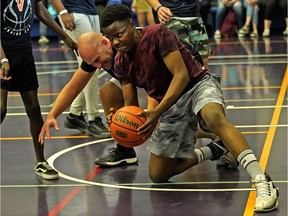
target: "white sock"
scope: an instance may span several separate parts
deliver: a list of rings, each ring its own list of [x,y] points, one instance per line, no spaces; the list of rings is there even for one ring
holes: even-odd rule
[[[195,149],[194,151],[197,156],[198,160],[198,164],[206,160],[213,158],[213,155],[210,148],[205,146],[206,147],[202,147],[198,149]]]
[[[255,176],[258,175],[264,175],[264,173],[260,166],[260,165],[253,152],[251,149],[247,149],[240,153],[237,159],[240,164],[241,164],[251,177],[253,179],[255,179]]]

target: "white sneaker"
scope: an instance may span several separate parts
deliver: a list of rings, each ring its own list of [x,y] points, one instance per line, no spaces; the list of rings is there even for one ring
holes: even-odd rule
[[[214,34],[214,37],[217,38],[221,38],[221,34],[220,30],[216,30]]]
[[[279,192],[277,188],[274,185],[269,175],[265,173],[265,177],[264,175],[257,175],[254,180],[252,180],[256,188],[256,203],[254,208],[255,212],[266,212],[274,210],[279,205],[278,200]]]
[[[286,28],[284,32],[282,33],[285,37],[286,36],[288,35],[288,28]]]
[[[43,45],[49,43],[49,39],[46,37],[45,36],[41,36],[38,41],[39,44]]]
[[[265,29],[262,35],[264,37],[269,37],[270,35],[270,30],[269,29]]]

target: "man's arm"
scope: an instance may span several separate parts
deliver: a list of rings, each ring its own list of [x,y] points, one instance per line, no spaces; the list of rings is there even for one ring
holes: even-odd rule
[[[39,135],[39,142],[43,144],[44,142],[44,137],[46,133],[48,139],[50,139],[50,127],[55,127],[56,130],[59,130],[59,127],[56,118],[70,106],[73,101],[77,96],[83,89],[91,78],[95,72],[86,72],[80,68],[78,68],[72,78],[62,90],[57,97],[55,102],[44,123],[42,127],[41,133]]]
[[[190,81],[190,77],[188,73],[187,69],[181,54],[178,50],[171,52],[164,56],[163,59],[166,66],[173,75],[173,78],[165,95],[161,102],[153,109],[145,111],[142,113],[147,119],[146,123],[138,129],[140,133],[148,134],[146,135],[150,136],[151,135],[160,117],[165,111],[171,107],[180,96]]]
[[[0,41],[0,47],[1,53],[0,57],[1,61],[0,76],[0,81],[1,79],[4,80],[9,80],[13,77],[8,76],[9,70],[10,70],[9,59],[7,59],[4,51],[3,48],[1,38]]]
[[[164,23],[170,20],[170,19],[173,15],[169,8],[165,7],[165,5],[161,5],[159,1],[160,0],[146,0],[148,4],[152,7],[154,11],[156,11],[158,18],[161,23],[166,24]]]
[[[77,43],[74,42],[65,32],[56,22],[45,7],[42,2],[43,1],[39,1],[36,5],[35,15],[39,18],[38,19],[50,28],[58,35],[64,40],[65,44],[71,48],[73,50],[77,51]]]
[[[52,5],[53,5],[57,12],[66,29],[71,30],[69,31],[75,30],[76,26],[73,18],[71,14],[69,14],[64,5],[63,5],[61,0],[51,0]]]

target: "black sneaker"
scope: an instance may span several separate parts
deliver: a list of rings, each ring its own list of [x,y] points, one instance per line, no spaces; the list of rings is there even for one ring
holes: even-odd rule
[[[98,158],[95,160],[95,164],[97,165],[109,167],[124,165],[129,164],[134,164],[138,162],[138,159],[137,159],[135,150],[133,148],[129,148],[120,151],[117,147],[113,147],[108,149],[108,155],[106,155],[100,158]]]
[[[70,112],[68,116],[67,116],[65,121],[64,124],[65,127],[71,129],[77,129],[82,132],[85,133],[87,130],[87,123],[83,114],[82,115],[82,112],[80,116],[75,115],[71,113]]]
[[[239,165],[239,163],[235,157],[229,152],[227,154],[220,156],[221,157],[217,160],[217,164],[216,165],[218,169],[237,169],[237,168]]]
[[[221,138],[217,138],[215,139],[214,140],[210,142],[212,143],[207,144],[207,148],[208,146],[211,150],[213,155],[212,161],[214,160],[218,160],[221,156],[227,154],[228,152],[228,151],[223,143],[220,139]]]
[[[97,138],[110,138],[111,136],[110,132],[108,130],[104,125],[102,122],[102,119],[100,117],[96,117],[94,121],[90,121],[89,120],[88,129],[86,133],[89,135],[91,135]]]
[[[37,162],[36,166],[34,168],[35,173],[39,176],[40,176],[44,179],[49,180],[54,180],[59,178],[59,176],[58,172],[51,167],[49,165],[47,162]]]

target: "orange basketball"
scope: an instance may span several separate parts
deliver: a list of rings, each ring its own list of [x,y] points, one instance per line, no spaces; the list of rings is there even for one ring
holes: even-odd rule
[[[111,134],[115,141],[121,145],[128,147],[134,147],[140,145],[146,141],[146,140],[142,138],[146,135],[142,135],[137,134],[137,129],[143,125],[146,121],[146,117],[142,116],[137,116],[137,113],[141,112],[144,110],[142,108],[135,106],[125,106],[116,111],[113,116],[112,115],[110,126],[109,124]]]

